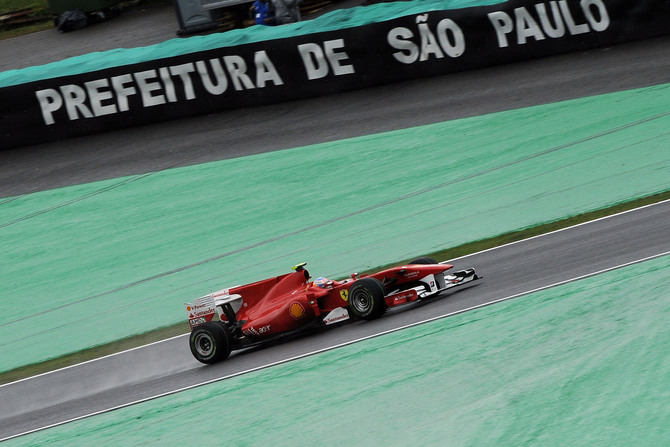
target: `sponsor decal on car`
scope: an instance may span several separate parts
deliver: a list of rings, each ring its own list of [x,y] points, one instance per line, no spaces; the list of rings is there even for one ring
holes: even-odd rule
[[[294,302],[290,304],[289,308],[289,312],[292,317],[297,320],[303,318],[305,314],[305,310],[301,303],[297,302]]]
[[[250,327],[244,330],[243,333],[246,335],[252,335],[259,336],[270,331],[270,325],[266,325],[258,328]]]
[[[224,296],[230,295],[230,289],[224,289],[219,291],[218,291],[211,294],[212,297],[215,298],[219,297]]]
[[[199,317],[201,318],[194,318],[189,320],[191,327],[202,324],[206,322],[206,319],[203,317]]]
[[[402,291],[392,295],[387,296],[386,298],[387,305],[392,306],[396,306],[408,302],[412,302],[418,299],[418,295],[416,290],[410,289],[411,290]]]
[[[340,307],[332,310],[323,320],[326,325],[332,324],[337,322],[342,321],[349,319],[349,314],[346,308]]]
[[[213,298],[210,296],[206,296],[195,300],[195,303],[185,303],[186,309],[189,315],[190,319],[201,317],[215,313],[215,304]]]
[[[394,302],[395,304],[399,304],[403,303],[412,298],[414,294],[412,293],[404,293],[394,298]]]
[[[184,303],[187,312],[189,324],[191,328],[209,321],[211,321],[216,312],[214,300],[210,295],[198,299],[193,303]]]

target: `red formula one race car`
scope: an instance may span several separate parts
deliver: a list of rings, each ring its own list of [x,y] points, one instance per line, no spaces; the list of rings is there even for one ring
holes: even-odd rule
[[[248,347],[320,326],[328,325],[350,319],[372,320],[383,315],[388,308],[435,296],[444,291],[479,279],[473,268],[447,273],[454,266],[439,263],[429,258],[419,258],[407,264],[368,275],[351,274],[351,278],[340,281],[318,278],[312,282],[304,263],[293,267],[294,272],[249,284],[221,290],[200,298],[193,303],[185,303],[191,329],[190,348],[195,358],[202,363],[211,364],[226,359],[232,351]]]

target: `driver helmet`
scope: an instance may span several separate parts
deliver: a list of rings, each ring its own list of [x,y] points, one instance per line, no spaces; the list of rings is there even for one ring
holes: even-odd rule
[[[323,277],[319,277],[314,281],[314,285],[321,288],[328,288],[328,283],[331,282],[328,278]]]

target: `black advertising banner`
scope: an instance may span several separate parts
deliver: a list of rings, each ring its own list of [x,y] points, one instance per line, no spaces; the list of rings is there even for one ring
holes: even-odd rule
[[[312,97],[426,76],[433,76],[646,38],[670,33],[670,0],[559,0],[539,2],[513,0],[490,6],[428,12],[352,28],[216,49],[80,74],[0,88],[1,149],[24,146],[75,136],[236,108]]]

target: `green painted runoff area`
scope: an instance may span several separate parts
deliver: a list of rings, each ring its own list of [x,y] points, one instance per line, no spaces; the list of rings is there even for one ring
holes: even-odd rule
[[[354,446],[578,446],[665,447],[670,437],[670,324],[670,255],[469,312],[445,318],[233,378],[7,441],[7,446],[83,446],[98,445],[133,446],[229,445],[234,446]]]
[[[353,272],[560,219],[668,190],[670,165],[670,84],[527,108],[339,141],[39,192],[0,200],[0,372],[184,321],[183,303],[220,289],[288,272],[298,262],[307,261],[312,276],[344,277]]]
[[[392,20],[396,18],[434,11],[493,5],[506,3],[506,0],[415,0],[410,2],[386,3],[336,10],[314,19],[292,24],[274,27],[257,26],[206,35],[172,39],[155,45],[129,49],[120,48],[103,52],[95,52],[40,66],[8,71],[0,73],[0,88],[41,80],[95,71],[107,68],[127,65],[220,48],[231,47],[255,42],[259,42],[355,27],[377,22]]]

